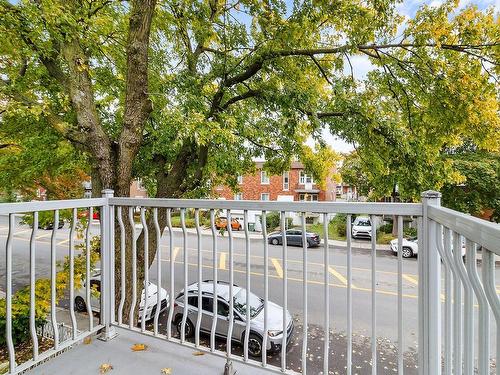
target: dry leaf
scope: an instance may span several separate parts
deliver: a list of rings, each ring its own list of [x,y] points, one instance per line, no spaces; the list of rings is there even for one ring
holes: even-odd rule
[[[87,345],[91,343],[92,341],[91,337],[89,336],[85,338],[84,337],[83,344]]]
[[[161,374],[164,375],[171,375],[172,373],[172,369],[170,368],[165,368],[161,369]]]
[[[134,344],[131,348],[132,351],[143,351],[147,349],[147,346],[144,344]]]
[[[104,374],[112,370],[113,368],[114,367],[110,364],[104,363],[106,364],[102,364],[99,369],[100,369],[100,374]]]
[[[194,357],[195,356],[201,356],[205,354],[206,353],[201,351],[197,351],[192,353]]]

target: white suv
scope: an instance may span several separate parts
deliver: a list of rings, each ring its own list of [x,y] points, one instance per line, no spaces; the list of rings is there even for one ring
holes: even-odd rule
[[[355,238],[364,237],[362,238],[367,238],[371,239],[372,237],[372,224],[370,218],[365,216],[359,216],[357,217],[356,217],[352,225],[352,237]]]
[[[264,329],[264,303],[263,299],[250,292],[250,329],[248,345],[248,351],[250,356],[257,357],[262,356]],[[283,334],[283,307],[268,301],[268,326],[266,351],[277,352],[281,350],[281,346]],[[246,319],[246,302],[247,290],[234,284],[233,290],[234,312],[234,322],[232,334],[232,340],[243,344],[245,339]],[[220,280],[217,284],[217,313],[216,336],[226,338],[229,325],[229,284]],[[200,285],[202,293],[201,310],[202,308],[200,332],[210,333],[214,316],[213,311],[214,284],[212,280],[205,280]],[[188,309],[184,336],[188,338],[194,335],[198,312],[198,283],[194,283],[188,286],[187,295]],[[182,325],[182,319],[184,308],[184,291],[181,291],[174,303],[174,323],[180,336]],[[294,329],[292,317],[288,311],[286,312],[287,344],[289,343]]]
[[[411,237],[407,239],[403,237],[402,246],[402,254],[403,258],[410,258],[416,256],[418,253],[418,241],[417,237]],[[390,241],[390,245],[391,249],[395,255],[398,253],[398,239],[394,239]],[[466,252],[465,244],[465,240],[462,239],[462,245],[461,249],[462,257],[464,257]]]

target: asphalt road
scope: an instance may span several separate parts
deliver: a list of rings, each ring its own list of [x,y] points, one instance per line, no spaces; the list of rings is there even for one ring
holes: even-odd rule
[[[307,253],[308,331],[308,359],[313,373],[319,373],[323,362],[325,293],[324,278],[326,273],[329,279],[330,312],[329,321],[330,363],[334,364],[332,373],[342,373],[346,360],[347,290],[346,270],[347,250],[342,247],[330,247],[328,251],[329,268],[324,267],[324,247],[309,249]],[[288,247],[286,269],[283,260],[283,250],[281,246],[269,245],[269,299],[283,306],[283,281],[286,272],[288,282],[287,307],[295,320],[295,332],[287,354],[287,367],[300,370],[301,362],[303,319],[303,250],[298,247]],[[376,257],[376,314],[378,366],[381,371],[392,372],[396,366],[397,328],[397,258],[386,251],[379,251]],[[353,362],[359,364],[358,373],[369,373],[371,356],[370,348],[372,309],[372,274],[370,250],[354,246],[352,253],[353,339],[354,343]],[[417,293],[418,283],[416,259],[404,259],[403,264],[403,302],[404,330],[403,338],[406,373],[415,372],[415,355],[417,344]],[[161,246],[162,286],[169,291],[169,272],[171,251],[174,259],[174,287],[176,294],[184,287],[184,258],[188,264],[188,283],[197,281],[197,239],[195,234],[188,233],[185,253],[182,234],[175,231],[173,251],[168,248],[168,238],[163,236]],[[202,279],[213,279],[214,263],[220,280],[229,280],[229,248],[227,235],[217,237],[218,246],[217,259],[213,259],[212,236],[203,235],[201,241]],[[13,284],[15,290],[29,284],[29,240],[32,231],[28,226],[18,225],[13,244]],[[249,252],[251,278],[250,289],[255,295],[264,296],[264,247],[261,239],[250,239]],[[37,235],[36,262],[37,277],[48,277],[50,270],[50,251],[51,231],[39,230]],[[234,282],[246,288],[246,267],[247,263],[246,242],[244,238],[233,238]],[[58,260],[63,260],[68,253],[69,230],[65,228],[58,231],[56,238]],[[0,247],[5,248],[7,230],[5,217],[0,217]],[[5,290],[5,259],[2,255],[0,259],[0,290]],[[150,271],[150,281],[156,281],[157,258]],[[280,355],[269,358],[269,362],[280,365]],[[163,314],[161,321],[162,329],[166,328],[166,318]],[[95,222],[92,229],[96,234],[100,228]],[[67,307],[67,301],[62,301],[60,307]],[[235,353],[242,350],[236,346]],[[222,340],[219,345],[225,346]]]

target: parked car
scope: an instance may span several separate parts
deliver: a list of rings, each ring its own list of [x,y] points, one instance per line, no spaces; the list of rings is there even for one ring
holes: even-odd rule
[[[361,238],[359,237],[371,239],[372,237],[372,224],[370,218],[365,216],[357,216],[352,224],[352,237],[355,238]]]
[[[418,241],[417,237],[412,237],[408,238],[403,238],[402,245],[402,254],[403,258],[410,258],[416,256],[418,253]],[[396,256],[398,252],[398,239],[394,239],[390,241],[390,245],[391,249]],[[465,255],[465,243],[466,242],[462,241],[462,247],[461,249],[463,258]]]
[[[153,319],[155,315],[157,307],[157,293],[158,289],[157,285],[149,282],[148,289],[148,306],[146,312],[146,321]],[[86,281],[84,280],[81,289],[75,291],[75,297],[74,302],[75,310],[81,312],[86,312],[87,308],[85,300],[86,296]],[[92,274],[90,281],[90,287],[95,291],[100,292],[101,279],[100,274],[100,270],[96,269]],[[167,292],[164,288],[160,288],[161,303],[160,312],[166,310],[169,306],[169,297]],[[138,315],[138,322],[142,321],[143,312],[145,304],[145,289],[143,289],[141,294]],[[100,312],[100,299],[93,293],[91,293],[91,306],[93,312]]]
[[[216,220],[215,225],[217,229],[223,229],[221,228],[227,229],[227,218],[225,217],[220,217]],[[236,218],[232,218],[231,223],[232,230],[238,230],[238,231],[242,229],[242,225],[241,224]]]
[[[303,246],[303,238],[301,229],[290,229],[286,231],[286,237],[287,245]],[[306,232],[307,247],[312,247],[319,246],[321,241],[319,234],[311,232]],[[268,243],[275,245],[280,245],[283,243],[282,236],[282,232],[273,232],[268,237]]]
[[[54,222],[52,221],[48,221],[43,223],[39,222],[38,225],[38,227],[39,229],[50,230],[54,229]],[[64,221],[61,219],[59,219],[58,228],[59,229],[63,228],[64,224]]]
[[[402,246],[402,254],[403,258],[409,258],[414,257],[417,253],[418,255],[418,241],[417,237],[411,237],[407,239],[403,237]],[[394,239],[390,241],[390,245],[391,249],[395,255],[398,253],[398,239]]]
[[[213,317],[213,296],[214,284],[212,280],[206,280],[199,285],[195,282],[188,287],[187,292],[188,311],[185,328],[185,336],[191,338],[194,334],[198,311],[198,287],[202,292],[202,299],[201,303],[202,313],[200,331],[206,333],[211,333]],[[264,328],[264,303],[263,299],[250,292],[250,329],[248,345],[249,356],[258,357],[262,356]],[[247,290],[234,284],[233,288],[234,320],[232,335],[232,340],[244,345],[246,324],[246,306]],[[266,351],[274,353],[281,351],[283,321],[283,307],[268,301],[268,337]],[[217,284],[217,315],[216,336],[226,338],[229,324],[229,284],[220,280]],[[184,306],[184,289],[176,298],[174,306],[174,323],[179,333],[181,332]],[[288,310],[286,314],[287,340],[288,344],[293,333],[293,320]]]

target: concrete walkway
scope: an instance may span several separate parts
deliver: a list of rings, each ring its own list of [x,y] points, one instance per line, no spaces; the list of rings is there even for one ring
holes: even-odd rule
[[[82,343],[50,360],[30,370],[25,374],[50,375],[56,374],[73,375],[87,375],[103,373],[100,367],[107,364],[113,368],[108,374],[133,375],[143,374],[208,375],[223,375],[226,359],[212,354],[197,352],[192,348],[186,347],[161,339],[122,329],[118,329],[118,336],[107,342],[99,341],[94,336],[89,344]],[[238,375],[260,375],[269,374],[269,372],[257,367],[247,365],[234,361],[233,366]],[[136,344],[145,344],[147,349],[142,351],[133,351],[132,347]]]

